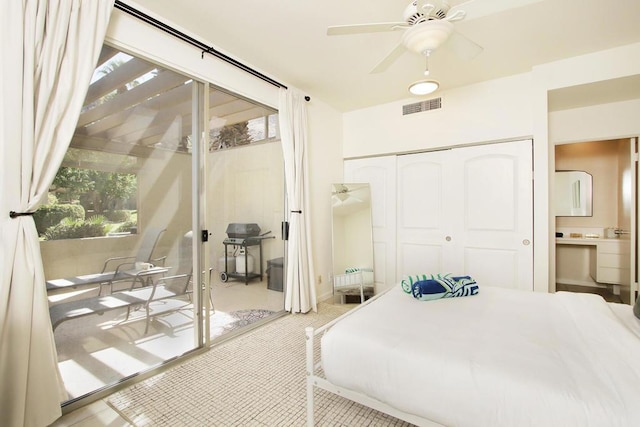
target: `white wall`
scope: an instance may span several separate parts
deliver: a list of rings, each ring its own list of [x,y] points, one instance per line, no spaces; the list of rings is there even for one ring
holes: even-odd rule
[[[344,118],[344,141],[343,156],[348,158],[426,150],[442,147],[530,137],[532,133],[531,110],[531,74],[521,74],[501,79],[488,81],[474,85],[433,94],[426,99],[442,97],[442,108],[403,116],[401,106],[423,100],[420,98],[410,98],[400,101],[345,113]]]
[[[640,116],[640,99],[636,99],[565,110],[556,111],[549,114],[549,133],[551,141],[555,145],[572,142],[610,139],[613,133],[615,138],[637,136],[640,128],[638,124]]]
[[[124,51],[129,52],[170,69],[192,76],[201,81],[206,81],[230,90],[236,93],[273,107],[277,107],[278,99],[278,88],[270,84],[239,70],[235,67],[210,55],[201,56],[202,52],[196,48],[119,10],[114,10],[106,36],[105,41]],[[159,17],[157,18],[188,35],[190,33],[170,22],[170,17]],[[151,16],[155,15],[129,0],[127,4]]]
[[[331,196],[331,183],[343,182],[342,149],[342,114],[317,98],[312,98],[308,105],[309,123],[309,183],[311,211],[310,215],[312,247],[316,276],[321,276],[321,280],[317,285],[318,300],[324,300],[332,295],[332,286],[330,278],[333,270],[332,265]]]

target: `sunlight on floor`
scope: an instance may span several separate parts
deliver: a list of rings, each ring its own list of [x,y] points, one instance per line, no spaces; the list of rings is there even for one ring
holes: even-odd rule
[[[186,300],[168,300],[152,304],[151,309],[152,315],[148,332],[144,334],[146,323],[146,313],[144,309],[132,310],[127,320],[125,310],[108,311],[101,315],[88,316],[64,322],[55,330],[55,336],[60,370],[70,398],[76,398],[129,376],[156,366],[167,360],[194,349],[193,304]],[[255,280],[246,285],[240,281],[221,282],[218,277],[212,277],[212,300],[214,309],[210,316],[211,334],[212,339],[283,310],[284,303],[282,292],[267,289],[267,279],[260,282]],[[83,298],[87,292],[72,292],[50,296],[50,302]]]

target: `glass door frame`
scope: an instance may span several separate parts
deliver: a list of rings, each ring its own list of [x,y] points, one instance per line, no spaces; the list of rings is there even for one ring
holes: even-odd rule
[[[198,113],[192,115],[192,221],[194,233],[193,246],[193,271],[199,273],[194,275],[193,292],[194,318],[198,320],[194,322],[194,342],[197,348],[210,347],[210,318],[209,314],[213,308],[211,304],[211,298],[205,296],[210,295],[210,283],[209,246],[208,242],[210,234],[206,225],[207,211],[206,197],[207,193],[207,183],[206,179],[208,146],[206,137],[209,131],[209,83],[194,80],[192,101],[193,105],[192,110]]]

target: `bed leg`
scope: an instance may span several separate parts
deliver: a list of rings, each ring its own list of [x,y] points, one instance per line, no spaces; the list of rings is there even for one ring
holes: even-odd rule
[[[306,375],[307,407],[307,427],[314,427],[314,404],[313,385],[314,363],[314,331],[312,327],[305,327],[306,343]]]

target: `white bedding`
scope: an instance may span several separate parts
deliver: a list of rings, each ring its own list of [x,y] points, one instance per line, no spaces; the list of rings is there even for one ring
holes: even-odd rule
[[[618,316],[600,296],[560,292],[555,294],[535,293],[482,286],[477,296],[420,301],[403,292],[398,285],[386,294],[334,325],[322,338],[322,367],[328,380],[337,385],[366,394],[406,412],[449,426],[640,426],[640,337],[630,329],[637,322],[627,305],[629,317],[617,306]]]

